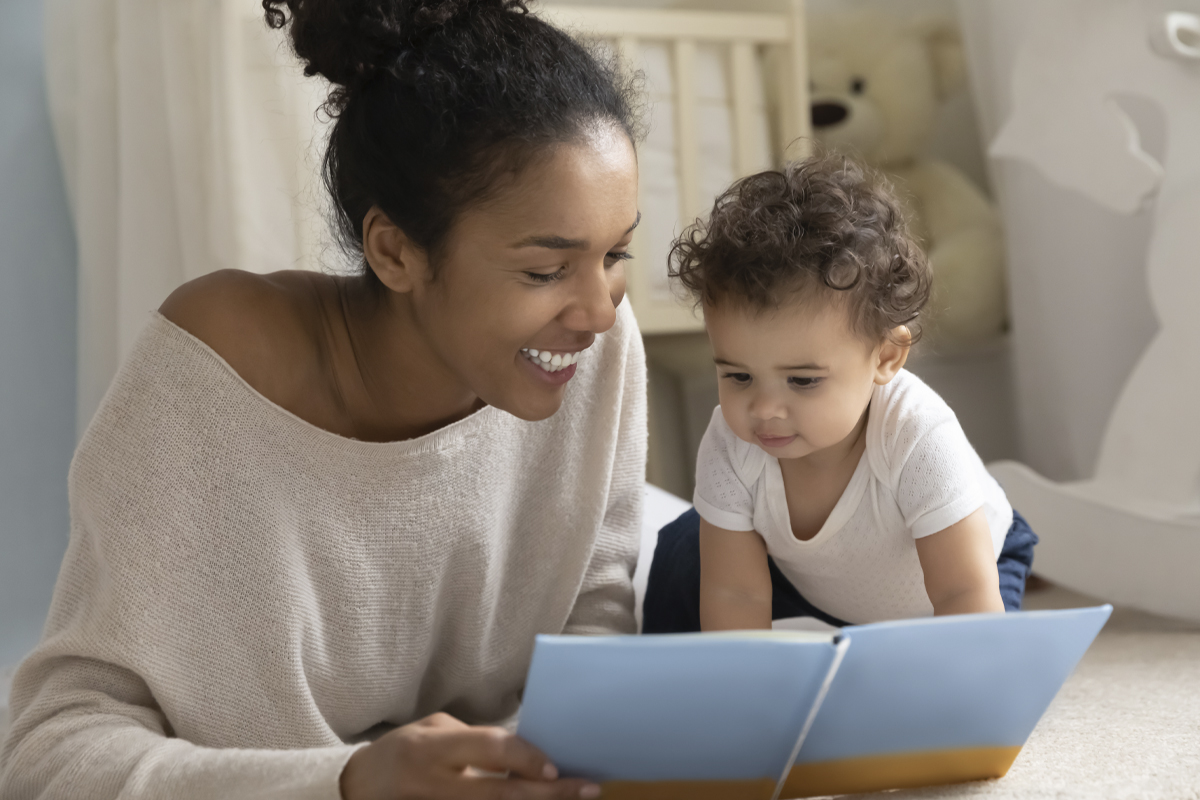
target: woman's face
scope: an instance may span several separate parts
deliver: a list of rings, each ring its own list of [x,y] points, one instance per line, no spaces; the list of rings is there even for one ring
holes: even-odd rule
[[[413,316],[437,362],[481,400],[525,420],[540,420],[555,414],[576,371],[596,368],[588,351],[597,336],[612,328],[625,288],[624,262],[637,219],[637,163],[633,146],[623,132],[605,126],[578,143],[563,144],[525,170],[514,183],[484,205],[464,212],[450,233],[435,278],[418,281],[412,292]]]

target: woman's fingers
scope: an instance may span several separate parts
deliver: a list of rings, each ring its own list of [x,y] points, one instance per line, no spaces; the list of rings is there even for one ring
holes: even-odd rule
[[[558,770],[539,749],[502,727],[465,727],[454,730],[446,729],[447,749],[443,751],[447,763],[457,774],[453,783],[453,796],[474,800],[590,800],[600,795],[599,787],[588,781],[578,779],[558,780]],[[508,774],[512,777],[471,777],[461,774],[468,767],[491,773]]]
[[[341,776],[340,785],[344,800],[589,800],[600,795],[599,787],[582,779],[559,780],[557,770],[540,750],[502,728],[469,726],[445,714],[436,714],[392,731],[351,756]]]
[[[553,781],[558,777],[557,769],[540,750],[502,727],[467,727],[448,735],[453,743],[444,751],[448,765],[457,768],[472,767],[492,773],[508,773],[515,777],[531,780]]]
[[[456,730],[465,730],[470,728],[470,726],[454,717],[444,712],[438,712],[411,723],[411,727],[427,730],[445,731]]]

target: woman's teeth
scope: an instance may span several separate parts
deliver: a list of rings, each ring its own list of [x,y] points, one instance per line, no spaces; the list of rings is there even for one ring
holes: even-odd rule
[[[545,371],[550,372],[556,372],[577,363],[582,351],[573,353],[554,353],[527,348],[521,350],[523,355]]]

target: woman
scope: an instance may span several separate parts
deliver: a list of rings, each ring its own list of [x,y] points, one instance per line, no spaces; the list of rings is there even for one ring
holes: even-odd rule
[[[516,712],[535,634],[633,632],[631,572],[636,557],[645,450],[644,359],[624,292],[622,264],[637,217],[634,121],[628,92],[612,68],[511,0],[265,0],[270,25],[288,26],[298,56],[335,85],[327,106],[336,117],[325,164],[341,237],[364,258],[360,275],[217,273],[179,288],[151,319],[79,447],[71,473],[72,533],[43,640],[15,676],[14,723],[0,762],[0,798],[509,798],[595,797],[599,787],[558,777],[544,756],[499,726]]]

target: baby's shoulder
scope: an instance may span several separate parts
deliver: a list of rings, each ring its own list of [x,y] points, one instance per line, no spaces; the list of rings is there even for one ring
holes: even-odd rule
[[[730,427],[725,419],[719,404],[714,409],[697,455],[698,466],[715,463],[721,464],[733,471],[742,482],[748,485],[756,481],[762,471],[766,456],[761,449],[741,439]]]
[[[895,431],[903,429],[925,430],[956,419],[954,412],[942,397],[919,377],[906,370],[901,370],[888,384],[877,386],[871,401],[871,415],[881,427]]]
[[[877,386],[872,398],[868,420],[867,449],[872,461],[889,474],[907,458],[931,432],[948,428],[956,430],[960,429],[956,415],[942,397],[917,376],[902,369],[887,385]]]

